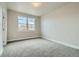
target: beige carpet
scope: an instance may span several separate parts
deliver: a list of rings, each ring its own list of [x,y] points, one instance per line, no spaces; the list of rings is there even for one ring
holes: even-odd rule
[[[38,38],[38,39],[27,40],[14,42],[10,43],[4,48],[4,53],[3,51],[2,57],[79,57],[79,50],[78,50],[64,46],[53,42],[47,40],[41,39]]]

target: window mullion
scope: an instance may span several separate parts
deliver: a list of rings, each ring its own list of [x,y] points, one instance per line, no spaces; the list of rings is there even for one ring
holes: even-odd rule
[[[27,32],[28,30],[28,15],[27,17]]]

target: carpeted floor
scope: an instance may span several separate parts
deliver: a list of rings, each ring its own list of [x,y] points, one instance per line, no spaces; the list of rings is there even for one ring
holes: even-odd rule
[[[2,57],[79,57],[79,50],[78,50],[64,46],[53,42],[47,40],[41,39],[37,38],[39,39],[34,39],[28,40],[20,41],[9,43],[8,44],[4,49],[4,51],[2,55]]]

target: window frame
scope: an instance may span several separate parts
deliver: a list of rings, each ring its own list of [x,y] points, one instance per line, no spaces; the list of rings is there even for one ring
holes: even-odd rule
[[[27,18],[31,17],[30,18],[34,18],[34,24],[29,24],[29,18],[28,20],[28,26],[31,25],[35,26],[34,27],[34,30],[29,30],[29,26],[28,29],[28,31],[35,31],[36,30],[36,26],[35,23],[36,25],[35,18],[34,16],[27,16],[29,17]]]
[[[36,20],[34,16],[18,16],[17,19],[17,31],[20,32],[24,32],[33,31],[33,33],[36,29],[36,25],[34,24],[36,24],[35,20]],[[19,21],[18,17],[25,17],[26,19],[26,27],[27,29],[26,30],[22,30],[20,31],[18,27],[19,24],[22,24],[20,23],[18,23],[18,19]],[[29,23],[28,25],[29,20],[28,17],[33,17],[34,18],[34,22],[33,27],[34,25],[34,30],[29,30]],[[30,25],[32,25],[31,23]]]

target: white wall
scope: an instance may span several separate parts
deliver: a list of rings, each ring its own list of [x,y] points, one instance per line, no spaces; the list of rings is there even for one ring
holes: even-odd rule
[[[76,48],[79,48],[79,3],[70,3],[66,5],[54,11],[53,11],[50,13],[41,17],[41,23],[42,21],[41,27],[42,25],[42,35],[43,37],[52,41],[58,42],[66,45],[69,46]]]
[[[36,30],[35,31],[31,31],[27,32],[29,31],[19,32],[18,32],[17,28],[18,30],[17,25],[17,17],[20,16],[27,16],[29,14],[26,14],[14,11],[10,10],[8,10],[8,41],[19,40],[20,39],[24,39],[31,38],[40,37],[40,29],[41,31],[40,26],[40,17],[36,17],[35,15],[36,22],[35,20],[36,24],[35,27],[36,25]],[[32,16],[31,14],[30,16]]]

